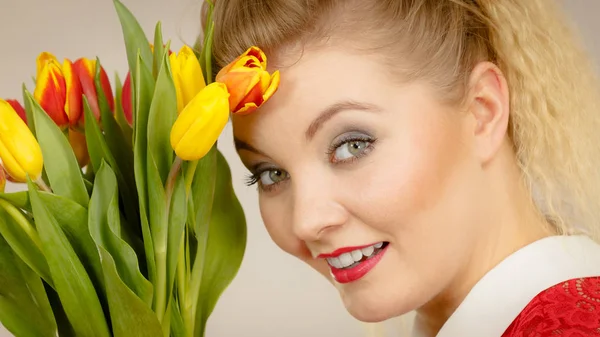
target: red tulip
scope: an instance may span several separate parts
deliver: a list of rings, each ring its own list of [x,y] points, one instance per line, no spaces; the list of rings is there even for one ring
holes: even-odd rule
[[[82,100],[81,96],[82,92],[81,84],[73,70],[73,63],[66,58],[61,66],[55,56],[47,52],[42,52],[37,59],[37,70],[36,87],[34,93],[34,98],[59,127],[63,128],[77,123],[82,115]]]
[[[97,120],[100,120],[100,111],[95,83],[96,60],[92,60],[84,58],[80,58],[75,62],[73,66],[75,74],[77,75],[80,81],[83,92],[87,99],[93,113]],[[100,81],[102,89],[107,100],[111,111],[114,111],[114,100],[110,82],[105,70],[101,66],[100,75]]]
[[[131,74],[128,72],[122,88],[121,104],[126,119],[130,126],[133,122],[132,92],[131,81]]]

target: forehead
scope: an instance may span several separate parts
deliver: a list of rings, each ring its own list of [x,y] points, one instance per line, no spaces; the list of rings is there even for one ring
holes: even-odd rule
[[[300,133],[325,109],[330,105],[343,101],[378,102],[386,99],[391,93],[390,79],[383,66],[372,56],[349,52],[340,48],[321,48],[304,51],[301,57],[288,57],[282,60],[277,60],[279,64],[289,64],[282,67],[269,69],[270,71],[279,70],[281,74],[281,80],[278,91],[266,104],[257,111],[249,115],[243,116],[234,115],[232,120],[235,137],[251,144],[260,143],[265,138],[270,138],[274,135],[280,135],[292,136]]]

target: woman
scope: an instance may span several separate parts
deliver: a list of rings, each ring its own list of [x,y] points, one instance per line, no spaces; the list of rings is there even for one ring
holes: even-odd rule
[[[591,64],[570,33],[557,5],[547,0],[216,0],[215,56],[218,70],[254,44],[266,52],[271,70],[280,70],[281,82],[277,93],[256,113],[232,116],[236,148],[251,174],[249,183],[258,185],[261,214],[272,239],[283,250],[305,261],[334,284],[350,314],[364,322],[378,322],[416,310],[415,336],[600,336],[600,121],[597,84]]]

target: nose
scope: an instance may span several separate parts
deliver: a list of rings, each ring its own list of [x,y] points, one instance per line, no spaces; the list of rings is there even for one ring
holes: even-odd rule
[[[314,176],[309,181],[305,180],[302,182],[297,181],[294,187],[293,200],[293,232],[301,241],[310,242],[321,240],[326,233],[333,231],[347,223],[349,214],[346,208],[336,199],[336,189],[329,183],[322,181],[318,181]]]

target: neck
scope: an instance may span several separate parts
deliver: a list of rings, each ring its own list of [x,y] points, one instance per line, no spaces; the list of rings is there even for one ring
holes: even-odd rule
[[[521,248],[540,239],[555,234],[547,222],[539,213],[531,201],[529,194],[520,179],[520,172],[515,164],[509,169],[512,174],[506,175],[506,164],[496,177],[505,177],[505,179],[487,179],[492,182],[486,194],[486,208],[484,216],[480,221],[482,222],[481,230],[477,244],[473,247],[470,259],[463,269],[444,291],[418,310],[414,327],[423,332],[423,336],[435,336],[478,281],[488,272],[507,257]]]

